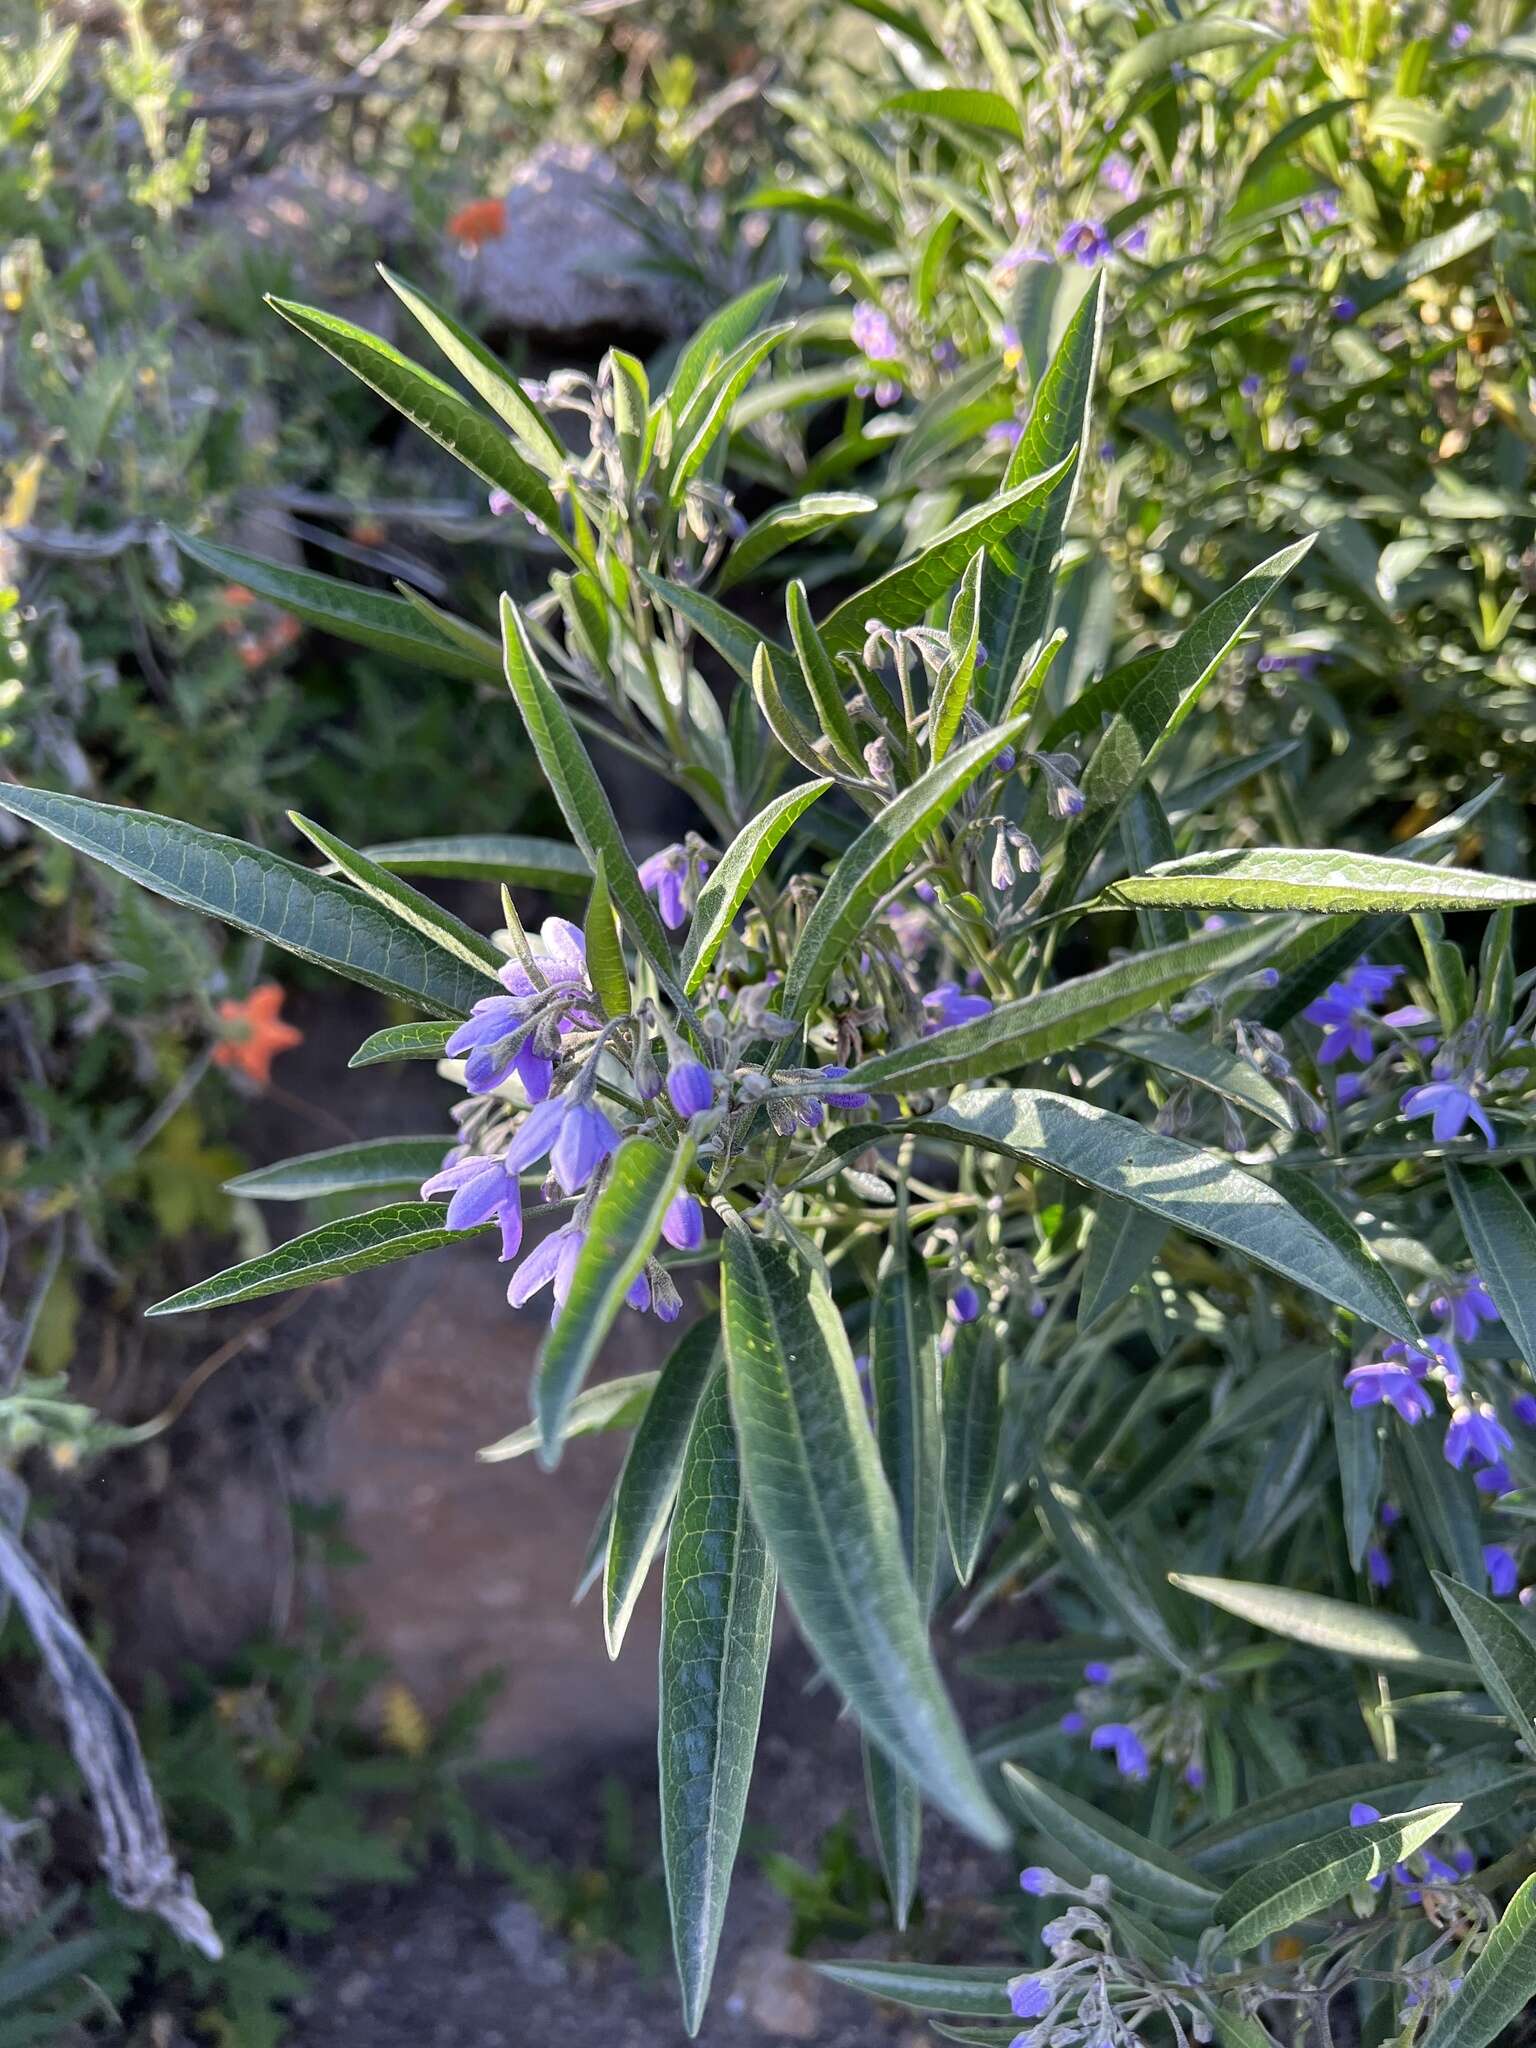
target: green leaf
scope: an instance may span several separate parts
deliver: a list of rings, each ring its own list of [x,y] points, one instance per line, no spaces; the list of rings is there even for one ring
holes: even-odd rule
[[[1171,1585],[1273,1634],[1380,1669],[1464,1685],[1473,1677],[1454,1637],[1447,1632],[1401,1616],[1323,1596],[1244,1581],[1172,1573]]]
[[[558,1463],[567,1409],[590,1369],[627,1294],[655,1248],[667,1206],[682,1187],[694,1160],[694,1142],[685,1136],[674,1151],[640,1135],[625,1140],[609,1164],[607,1179],[586,1222],[586,1233],[563,1308],[541,1348],[534,1386],[535,1417],[542,1437],[541,1462],[550,1470]]]
[[[505,958],[487,938],[369,858],[297,811],[289,812],[290,820],[353,884],[389,914],[404,923],[443,952],[496,981]]]
[[[734,918],[774,850],[797,819],[833,785],[825,778],[795,787],[769,804],[743,827],[702,885],[694,910],[680,970],[686,991],[691,995],[699,988]]]
[[[517,607],[504,595],[502,609],[507,678],[544,773],[574,839],[594,870],[601,856],[609,890],[630,935],[685,1020],[694,1023],[692,1009],[674,971],[669,943],[657,912],[642,887],[610,803],[575,726],[544,671]]]
[[[389,842],[365,847],[362,852],[391,872],[444,878],[482,880],[557,894],[585,895],[591,884],[591,863],[574,847],[546,839],[509,835],[468,835],[456,837]]]
[[[1293,1131],[1297,1124],[1284,1095],[1249,1062],[1225,1047],[1172,1029],[1119,1033],[1107,1043],[1107,1050],[1136,1059],[1204,1087],[1241,1109],[1247,1109],[1278,1129]],[[1141,954],[1142,961],[1158,957],[1154,954]]]
[[[919,1601],[925,1611],[932,1605],[937,1578],[940,1489],[938,1386],[940,1369],[938,1323],[926,1264],[913,1246],[892,1243],[880,1268],[870,1318],[870,1371],[876,1440],[884,1472],[895,1502],[903,1550]]]
[[[637,1429],[618,1484],[605,1564],[604,1624],[609,1656],[616,1659],[653,1557],[660,1546],[682,1471],[684,1456],[706,1386],[719,1357],[719,1322],[708,1318],[690,1328],[671,1352]]]
[[[920,623],[932,604],[944,598],[978,550],[1001,544],[1037,507],[1044,504],[1069,467],[1065,459],[963,513],[914,556],[836,607],[819,628],[831,656],[862,649],[872,617],[894,630]]]
[[[879,501],[861,494],[846,492],[811,493],[798,500],[773,507],[752,524],[732,548],[714,586],[720,593],[746,580],[783,549],[843,521],[877,511]]]
[[[1176,1854],[1147,1840],[1099,1810],[1020,1765],[1004,1763],[1003,1778],[1028,1821],[1053,1844],[1064,1849],[1092,1873],[1107,1876],[1116,1889],[1172,1914],[1209,1914],[1219,1892]]]
[[[1114,1528],[1086,1493],[1051,1473],[1042,1473],[1037,1480],[1036,1496],[1039,1509],[1065,1565],[1085,1593],[1116,1615],[1122,1626],[1158,1660],[1181,1672],[1188,1669],[1188,1660],[1172,1636],[1151,1589]]]
[[[1488,1596],[1436,1571],[1435,1582],[1452,1615],[1486,1690],[1511,1722],[1520,1740],[1536,1755],[1536,1643],[1513,1616]]]
[[[1536,884],[1454,868],[1433,868],[1411,860],[1345,851],[1255,847],[1193,854],[1109,885],[1101,900],[1136,905],[1180,906],[1207,910],[1281,910],[1335,913],[1473,910],[1536,902]]]
[[[986,90],[961,87],[940,87],[907,91],[885,100],[878,111],[889,113],[901,112],[977,131],[986,136],[1001,135],[1016,143],[1024,141],[1018,113],[1002,94]]]
[[[770,1649],[776,1584],[774,1568],[748,1510],[723,1376],[717,1375],[706,1392],[686,1448],[665,1566],[660,1664],[659,1766],[662,1851],[686,2030],[696,2034],[707,1999],[748,1790]]]
[[[1169,81],[1177,66],[1187,65],[1189,59],[1257,39],[1268,39],[1272,33],[1260,24],[1214,15],[1200,21],[1184,22],[1151,30],[1137,41],[1115,61],[1104,84],[1106,95],[1129,94],[1150,81]]]
[[[785,282],[781,274],[748,289],[712,315],[682,349],[665,394],[674,419],[678,418],[707,376],[733,350],[749,336],[777,298]]]
[[[1344,1389],[1335,1386],[1331,1401],[1331,1418],[1340,1479],[1346,1547],[1351,1567],[1357,1572],[1362,1570],[1375,1525],[1380,1498],[1383,1449],[1378,1415],[1375,1409],[1356,1409]]]
[[[447,956],[354,890],[246,843],[151,813],[12,784],[0,784],[0,805],[165,898],[267,940],[293,954],[425,1010],[462,1019],[485,992],[482,974]]]
[[[795,331],[795,322],[785,322],[745,340],[710,371],[685,407],[673,410],[672,458],[667,466],[663,488],[668,504],[681,504],[688,481],[700,469],[718,438],[729,429],[732,409],[751,378],[769,354]]]
[[[317,1151],[238,1175],[223,1184],[227,1192],[261,1200],[297,1201],[367,1189],[416,1187],[439,1170],[449,1145],[442,1133],[418,1137],[381,1138]]]
[[[1167,1238],[1168,1226],[1163,1219],[1107,1194],[1096,1204],[1077,1315],[1079,1328],[1085,1331],[1122,1300],[1147,1273]]]
[[[370,1035],[358,1048],[347,1063],[350,1069],[396,1060],[416,1058],[438,1060],[444,1057],[446,1044],[457,1028],[455,1024],[413,1022],[384,1028]]]
[[[378,273],[479,396],[486,401],[511,430],[536,465],[550,480],[561,477],[572,455],[523,390],[521,383],[481,341],[434,301],[380,264]]]
[[[231,1305],[356,1273],[465,1240],[474,1233],[443,1228],[443,1206],[436,1203],[414,1201],[389,1206],[331,1222],[293,1238],[269,1252],[234,1265],[147,1308],[150,1317]]]
[[[920,2012],[951,2014],[987,2019],[1012,2017],[1009,1980],[1018,1973],[999,1965],[961,1966],[931,1964],[918,1961],[873,1961],[860,1958],[813,1963],[811,1968],[843,1987]]]
[[[793,644],[820,727],[848,768],[856,775],[864,774],[864,763],[858,735],[846,706],[840,679],[812,618],[803,583],[797,579],[790,582],[786,592],[787,613]]]
[[[985,1792],[934,1664],[922,1610],[904,1562],[896,1508],[879,1464],[846,1334],[824,1281],[784,1250],[734,1227],[723,1241],[723,1324],[730,1394],[750,1501],[807,1642],[851,1706],[865,1733],[952,1818],[992,1846],[1004,1846],[1007,1829]]]
[[[883,896],[904,876],[914,850],[998,755],[1024,728],[1022,718],[988,732],[953,751],[888,803],[837,863],[800,936],[782,987],[782,1009],[786,1016],[801,1021],[812,1013],[837,965],[854,944]]]
[[[965,570],[949,616],[948,631],[951,652],[936,683],[929,712],[928,735],[930,758],[936,764],[948,751],[961,730],[974,688],[981,645],[981,586],[985,555],[979,551]]]
[[[906,1931],[917,1889],[921,1860],[922,1810],[920,1789],[865,1738],[862,1744],[867,1806],[877,1855],[897,1931]]]
[[[1417,243],[1384,272],[1374,277],[1361,275],[1350,278],[1344,287],[1362,312],[1395,295],[1406,285],[1458,261],[1491,241],[1500,229],[1501,209],[1491,206],[1475,211],[1450,227]]]
[[[1006,541],[994,548],[982,581],[981,633],[990,657],[979,708],[988,721],[1001,716],[1017,670],[1045,634],[1055,591],[1055,559],[1073,503],[1087,437],[1103,327],[1103,284],[1100,272],[1076,310],[1038,386],[1024,432],[1009,458],[1004,489],[1064,461],[1069,464],[1056,489],[1044,498]]]
[[[1474,1264],[1521,1356],[1536,1370],[1536,1221],[1504,1176],[1491,1168],[1448,1165],[1446,1177]]]
[[[655,1370],[616,1378],[583,1388],[569,1404],[562,1442],[568,1442],[577,1437],[635,1427],[641,1421],[660,1377]],[[543,1440],[538,1424],[534,1421],[476,1453],[481,1463],[503,1462],[540,1450]],[[605,1556],[613,1502],[610,1501],[602,1523],[603,1541],[599,1562]]]
[[[408,663],[465,680],[499,680],[500,666],[495,640],[470,629],[485,644],[483,656],[440,631],[409,600],[364,589],[312,571],[296,570],[175,530],[172,536],[181,552],[226,582],[246,588],[318,628]]]
[[[609,1019],[627,1016],[632,1006],[630,987],[606,878],[603,855],[600,851],[595,857],[593,881],[584,922],[585,949],[589,980]]]
[[[1346,1827],[1272,1858],[1237,1880],[1222,1896],[1215,1910],[1216,1921],[1227,1930],[1227,1946],[1236,1953],[1253,1948],[1270,1936],[1315,1915],[1406,1858],[1457,1817],[1459,1804],[1445,1803]]]
[[[963,1586],[970,1583],[1000,1501],[1002,1416],[1000,1362],[990,1321],[980,1319],[956,1327],[942,1367],[941,1398],[945,1524],[956,1575]]]
[[[1536,1992],[1536,1875],[1521,1884],[1480,1953],[1472,1963],[1460,1988],[1422,2038],[1421,2048],[1486,2048],[1509,2024],[1527,2013]]]
[[[1340,1259],[1352,1269],[1362,1298],[1376,1292],[1381,1302],[1389,1305],[1400,1327],[1412,1321],[1409,1309],[1384,1263],[1315,1178],[1297,1170],[1277,1164],[1268,1170],[1271,1184],[1297,1214],[1331,1244]]]
[[[1206,934],[1138,954],[1075,979],[1000,1005],[984,1016],[940,1031],[862,1062],[848,1080],[851,1087],[908,1093],[1006,1074],[1030,1061],[1079,1046],[1112,1026],[1181,993],[1210,976],[1270,952],[1274,943],[1273,926]]]
[[[290,324],[311,339],[490,486],[504,490],[522,508],[539,520],[549,536],[564,545],[564,525],[547,477],[525,459],[500,426],[494,425],[442,380],[411,361],[383,339],[322,310],[268,295],[266,303]]]
[[[1345,1255],[1315,1223],[1301,1216],[1281,1193],[1220,1155],[1163,1135],[1086,1102],[1040,1090],[975,1089],[961,1092],[944,1108],[907,1126],[917,1132],[1048,1165],[1074,1180],[1133,1203],[1199,1236],[1221,1243],[1411,1343],[1418,1334],[1391,1285],[1383,1285],[1373,1265]]]

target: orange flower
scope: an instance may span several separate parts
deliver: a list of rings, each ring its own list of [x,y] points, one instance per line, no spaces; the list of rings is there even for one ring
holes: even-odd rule
[[[258,1086],[269,1085],[271,1061],[277,1054],[302,1042],[303,1033],[281,1020],[279,1013],[285,996],[282,987],[273,981],[259,984],[246,999],[220,1002],[218,1013],[228,1031],[211,1055],[216,1065],[237,1069]]]
[[[255,601],[254,594],[248,587],[234,583],[222,587],[219,594],[225,603],[236,608],[243,608],[250,605]]]
[[[457,241],[472,248],[478,248],[487,242],[500,238],[505,232],[506,220],[504,203],[496,199],[480,199],[468,203],[452,216],[447,225],[448,234]]]

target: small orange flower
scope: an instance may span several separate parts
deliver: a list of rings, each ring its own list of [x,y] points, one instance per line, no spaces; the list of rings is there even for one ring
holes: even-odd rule
[[[475,248],[501,237],[505,233],[506,217],[503,201],[495,199],[480,199],[468,203],[453,215],[447,225],[448,234],[459,243]]]
[[[248,587],[235,583],[222,586],[219,595],[226,604],[236,608],[245,608],[255,601],[254,594]]]
[[[269,1084],[271,1062],[276,1055],[302,1042],[303,1033],[279,1018],[285,994],[281,986],[273,981],[259,984],[246,999],[221,1001],[217,1014],[228,1029],[212,1056],[215,1064],[236,1069],[262,1088]]]

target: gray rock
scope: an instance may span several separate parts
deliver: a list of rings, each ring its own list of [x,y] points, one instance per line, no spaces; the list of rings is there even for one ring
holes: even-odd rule
[[[676,278],[648,272],[641,266],[655,254],[646,237],[619,213],[645,204],[604,154],[586,146],[546,144],[514,172],[504,197],[506,222],[502,234],[456,256],[456,279],[462,295],[488,322],[552,337],[638,332],[665,335],[684,333],[696,322],[699,308]]]
[[[499,1904],[491,1915],[491,1928],[497,1940],[509,1955],[520,1978],[528,1985],[546,1987],[564,1984],[567,1979],[567,1969],[554,1938],[550,1936],[532,1907],[516,1897],[508,1897]]]
[[[775,1947],[758,1947],[748,1950],[739,1960],[727,2004],[727,2012],[744,2017],[769,2037],[791,2041],[815,2039],[819,2028],[821,1979],[804,1962]]]

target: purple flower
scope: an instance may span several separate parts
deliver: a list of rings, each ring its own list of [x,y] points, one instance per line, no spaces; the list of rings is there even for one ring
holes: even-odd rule
[[[670,930],[676,930],[683,925],[689,914],[686,892],[691,863],[696,872],[696,879],[702,880],[709,872],[709,863],[701,859],[691,860],[684,846],[673,844],[656,852],[640,863],[636,872],[643,888],[655,897],[663,924]]]
[[[1474,1483],[1477,1490],[1487,1497],[1495,1499],[1514,1490],[1514,1482],[1506,1464],[1500,1460],[1486,1466],[1475,1474]]]
[[[1242,378],[1239,388],[1241,393],[1245,398],[1252,399],[1258,397],[1263,387],[1262,378],[1256,373],[1250,372]]]
[[[1148,1777],[1150,1767],[1148,1755],[1136,1731],[1127,1724],[1109,1722],[1096,1727],[1090,1738],[1090,1747],[1095,1750],[1113,1750],[1117,1767],[1123,1776],[1133,1782],[1142,1782]]]
[[[1491,1592],[1495,1598],[1508,1598],[1517,1591],[1519,1580],[1518,1566],[1513,1553],[1503,1545],[1484,1545],[1482,1552],[1484,1566],[1489,1578]]]
[[[1355,301],[1347,295],[1341,295],[1333,301],[1331,309],[1333,318],[1340,323],[1352,322],[1358,315],[1358,307]]]
[[[1298,209],[1306,224],[1315,229],[1331,226],[1338,222],[1341,210],[1338,193],[1332,188],[1308,194],[1302,198]]]
[[[1056,1875],[1044,1866],[1028,1866],[1021,1871],[1019,1877],[1020,1888],[1027,1894],[1037,1897],[1051,1896],[1057,1888]]]
[[[1145,253],[1148,243],[1148,231],[1145,225],[1138,224],[1127,231],[1121,236],[1117,245],[1122,253],[1135,256],[1139,256]]]
[[[1360,1409],[1385,1403],[1391,1406],[1406,1424],[1414,1425],[1432,1413],[1433,1403],[1422,1383],[1429,1365],[1426,1355],[1398,1343],[1399,1356],[1359,1364],[1345,1374],[1343,1384],[1349,1390],[1351,1406]]]
[[[882,361],[895,359],[900,354],[900,342],[889,320],[879,308],[866,302],[855,305],[851,323],[851,338],[854,346],[869,358]]]
[[[1017,1981],[1010,1986],[1010,2000],[1012,2011],[1017,2018],[1038,2019],[1048,2013],[1053,2002],[1051,1988],[1044,1977],[1030,1976]]]
[[[680,1250],[690,1251],[698,1248],[703,1242],[703,1216],[701,1206],[696,1196],[686,1190],[678,1193],[669,1204],[663,1218],[662,1235],[667,1243]]]
[[[1406,1118],[1432,1115],[1432,1136],[1436,1143],[1448,1143],[1461,1136],[1469,1120],[1475,1123],[1489,1147],[1497,1146],[1496,1134],[1478,1101],[1474,1086],[1468,1077],[1457,1083],[1439,1080],[1410,1089],[1402,1096],[1401,1107]]]
[[[1136,180],[1135,168],[1129,159],[1119,152],[1112,152],[1102,161],[1101,174],[1105,183],[1114,191],[1124,197],[1131,196]]]
[[[1308,354],[1302,351],[1296,351],[1290,357],[1288,363],[1289,374],[1294,378],[1304,377],[1308,372],[1310,365],[1310,358]]]
[[[1058,1725],[1061,1732],[1070,1735],[1082,1734],[1087,1726],[1086,1718],[1080,1711],[1072,1710],[1062,1716]]]
[[[1112,243],[1102,223],[1091,219],[1081,219],[1069,223],[1055,245],[1058,257],[1075,259],[1083,267],[1091,267],[1101,262],[1111,253]]]
[[[1024,423],[1012,418],[1006,421],[996,422],[987,428],[984,439],[988,447],[1013,449],[1024,434]]]
[[[520,1246],[523,1228],[518,1178],[503,1159],[471,1157],[450,1164],[422,1184],[421,1197],[427,1201],[444,1192],[451,1195],[444,1224],[450,1230],[472,1229],[494,1218],[499,1222],[502,1236],[501,1260],[514,1258]]]
[[[1192,1790],[1198,1792],[1204,1788],[1206,1781],[1206,1775],[1203,1765],[1196,1759],[1192,1759],[1186,1764],[1183,1774],[1185,1784]]]
[[[822,1089],[821,1100],[829,1107],[846,1112],[868,1107],[872,1098],[866,1091],[855,1089]],[[818,1077],[840,1080],[846,1076],[850,1070],[844,1065],[829,1063],[818,1070]]]
[[[532,1164],[548,1153],[553,1175],[566,1194],[573,1194],[584,1186],[598,1166],[618,1148],[619,1135],[606,1114],[591,1101],[580,1099],[570,1091],[541,1103],[530,1112],[507,1149],[507,1164],[515,1171]]]
[[[978,1289],[967,1283],[963,1283],[954,1290],[949,1303],[950,1312],[956,1322],[964,1324],[976,1321],[981,1313],[982,1303]]]
[[[945,372],[952,371],[958,367],[961,359],[960,352],[956,344],[947,337],[935,344],[931,352],[932,360],[936,368]]]
[[[516,500],[504,489],[498,487],[491,490],[487,501],[489,513],[498,518],[505,516],[516,508]]]
[[[1444,1457],[1456,1469],[1462,1469],[1469,1458],[1482,1465],[1493,1466],[1501,1462],[1503,1452],[1512,1447],[1512,1439],[1487,1403],[1478,1403],[1459,1406],[1447,1430],[1444,1445]]]
[[[1449,35],[1449,41],[1451,48],[1458,51],[1464,49],[1470,43],[1473,31],[1470,23],[1458,22],[1452,26]]]
[[[1379,1518],[1384,1528],[1391,1528],[1397,1525],[1402,1519],[1402,1511],[1393,1503],[1389,1501],[1382,1501],[1379,1511]]]
[[[667,1091],[673,1107],[679,1117],[687,1118],[710,1109],[714,1095],[714,1077],[712,1071],[699,1060],[687,1055],[674,1060],[669,1067],[666,1079]]]
[[[1392,1584],[1393,1574],[1390,1562],[1384,1550],[1379,1546],[1373,1545],[1367,1549],[1365,1563],[1370,1584],[1378,1590],[1384,1590]]]
[[[1431,1302],[1431,1312],[1442,1319],[1449,1318],[1455,1339],[1463,1343],[1475,1341],[1483,1322],[1496,1322],[1500,1319],[1498,1309],[1475,1272],[1447,1285],[1446,1291]]]
[[[1529,1393],[1520,1393],[1514,1397],[1511,1403],[1511,1414],[1517,1422],[1526,1427],[1536,1427],[1536,1397]]]
[[[1351,1805],[1349,1813],[1349,1824],[1354,1827],[1361,1827],[1380,1820],[1382,1816],[1378,1808],[1364,1802],[1357,1802]]]
[[[943,982],[922,997],[922,1004],[927,1020],[924,1036],[968,1022],[989,1014],[993,1006],[989,998],[962,991],[955,982]]]
[[[1109,1684],[1113,1677],[1112,1667],[1108,1663],[1101,1660],[1093,1660],[1084,1665],[1083,1677],[1089,1684],[1100,1686]]]
[[[557,1317],[568,1296],[586,1233],[575,1224],[568,1224],[542,1238],[512,1275],[507,1292],[508,1302],[520,1307],[545,1286],[553,1283],[553,1305],[551,1322]]]
[[[1376,1022],[1375,1009],[1383,1001],[1401,972],[1399,968],[1359,962],[1346,977],[1332,984],[1300,1013],[1305,1020],[1325,1029],[1318,1057],[1320,1065],[1332,1065],[1349,1052],[1362,1063],[1371,1059],[1374,1049],[1372,1029]]]
[[[515,1073],[531,1103],[541,1102],[548,1094],[553,1071],[553,1059],[535,1050],[532,1034],[523,1022],[531,1004],[522,997],[489,997],[475,1004],[469,1019],[462,1023],[447,1041],[443,1050],[448,1058],[465,1058],[465,1086],[471,1094],[491,1093]]]

